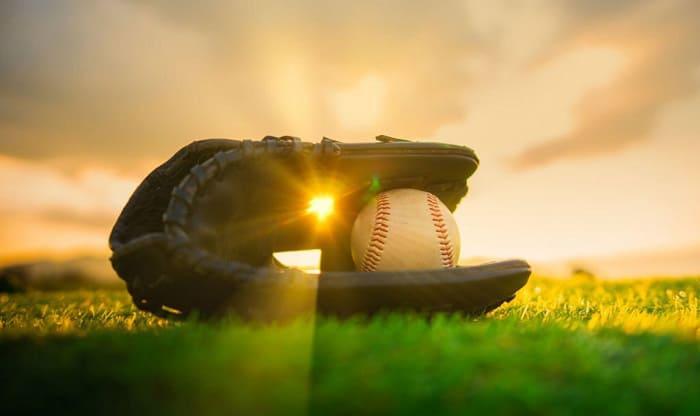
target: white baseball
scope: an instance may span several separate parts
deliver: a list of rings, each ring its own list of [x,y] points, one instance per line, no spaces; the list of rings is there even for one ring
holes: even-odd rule
[[[354,222],[351,234],[351,249],[353,259],[358,270],[365,271],[387,271],[442,268],[455,267],[459,258],[460,246],[459,232],[454,218],[448,208],[433,194],[413,189],[396,189],[379,194],[362,209]]]

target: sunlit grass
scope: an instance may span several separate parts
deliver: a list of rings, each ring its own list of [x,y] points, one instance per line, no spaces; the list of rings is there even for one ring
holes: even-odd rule
[[[616,329],[629,333],[651,332],[656,333],[671,333],[682,337],[700,338],[700,320],[698,298],[700,279],[652,279],[613,281],[586,279],[549,279],[534,276],[526,287],[520,291],[514,301],[481,318],[466,318],[471,322],[518,321],[532,325],[554,325],[572,330],[581,329],[589,330]],[[127,293],[123,291],[76,291],[55,293],[0,294],[0,334],[27,333],[34,335],[58,333],[86,333],[93,330],[139,331],[171,327],[178,324],[138,311],[133,305]]]
[[[128,294],[124,291],[71,291],[67,292],[37,292],[25,294],[0,294],[0,329],[4,335],[19,334],[37,335],[87,333],[91,331],[116,330],[121,331],[132,331],[151,330],[171,326],[173,323],[139,311],[132,303]]]
[[[700,279],[607,281],[579,279],[558,280],[534,277],[512,302],[479,319],[448,314],[429,318],[410,314],[383,314],[370,320],[359,318],[343,321],[330,318],[304,319],[285,324],[246,323],[232,318],[217,322],[185,321],[176,324],[136,310],[125,291],[0,294],[0,401],[6,414],[255,414],[554,414],[700,414],[700,353],[698,307]]]
[[[562,280],[554,279],[534,278],[518,295],[513,302],[497,310],[490,317],[494,319],[511,319],[544,325],[551,324],[570,329],[585,329],[589,330],[618,329],[630,334],[646,332],[661,333],[672,333],[682,337],[700,338],[700,320],[697,296],[700,290],[700,279],[683,279],[677,280],[655,279],[608,281],[580,278]]]

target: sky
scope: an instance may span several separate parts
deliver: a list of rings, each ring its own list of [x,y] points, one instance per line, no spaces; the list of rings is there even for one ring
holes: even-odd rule
[[[541,262],[677,251],[700,258],[700,26],[700,2],[692,0],[624,1],[375,1],[371,2],[261,1],[52,1],[10,1],[0,4],[0,263],[38,257],[107,252],[107,234],[130,194],[148,172],[188,142],[206,137],[250,138],[289,134],[315,142],[326,136],[350,142],[370,141],[378,134],[465,145],[475,149],[482,163],[470,182],[470,193],[455,212],[462,236],[462,258],[519,257]]]

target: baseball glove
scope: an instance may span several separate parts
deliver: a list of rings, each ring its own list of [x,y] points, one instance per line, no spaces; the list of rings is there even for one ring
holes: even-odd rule
[[[395,272],[356,272],[350,251],[350,231],[357,212],[378,192],[396,188],[414,188],[435,194],[452,212],[467,192],[467,180],[478,166],[478,159],[470,148],[438,143],[418,143],[378,135],[378,143],[347,144],[326,138],[314,145],[289,136],[267,137],[260,141],[216,139],[198,141],[188,145],[147,176],[128,201],[110,235],[113,268],[125,282],[137,308],[165,317],[183,317],[195,313],[205,318],[232,311],[245,318],[283,318],[307,311],[343,316],[398,310],[426,312],[452,311],[470,314],[482,314],[510,300],[527,281],[531,270],[526,262],[517,260],[466,267]],[[273,252],[321,248],[321,274],[311,274],[282,265],[274,259]],[[337,213],[321,224],[307,209],[309,199],[318,194],[334,194]]]

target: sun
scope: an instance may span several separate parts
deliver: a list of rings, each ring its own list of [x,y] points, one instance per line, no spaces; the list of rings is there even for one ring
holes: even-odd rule
[[[334,207],[334,198],[329,195],[320,195],[311,199],[307,209],[307,213],[313,214],[317,217],[319,221],[324,221],[328,216],[332,214]]]

